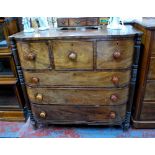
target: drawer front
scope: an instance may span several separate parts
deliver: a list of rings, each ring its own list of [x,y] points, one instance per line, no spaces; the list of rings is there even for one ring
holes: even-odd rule
[[[98,106],[100,107],[92,106],[74,106],[58,105],[60,106],[52,105],[40,105],[32,104],[32,110],[33,114],[37,120],[44,121],[44,122],[61,123],[67,124],[68,123],[91,123],[89,124],[104,123],[113,124],[116,122],[120,123],[124,120],[126,111],[126,105],[116,106]]]
[[[141,120],[151,121],[152,119],[152,121],[155,120],[155,102],[143,102],[143,105],[140,117]]]
[[[54,58],[55,68],[56,70],[73,69],[92,69],[93,67],[93,44],[92,42],[82,41],[55,41],[52,43],[53,49]]]
[[[63,88],[33,88],[27,87],[27,90],[29,98],[32,103],[45,104],[55,104],[74,105],[116,105],[126,103],[128,99],[128,88],[116,89],[97,89],[90,88],[92,89],[84,88],[67,88],[69,89]]]
[[[148,75],[148,79],[155,79],[155,57],[151,57],[150,64],[149,72]]]
[[[26,84],[30,85],[39,86],[80,86],[103,87],[120,87],[128,84],[130,80],[130,70],[126,70],[128,71],[116,72],[104,72],[96,71],[98,72],[84,71],[85,72],[77,71],[71,71],[67,72],[63,71],[54,71],[40,72],[42,73],[36,72],[24,72],[24,76],[26,80]]]
[[[68,18],[59,18],[57,19],[58,27],[64,27],[69,26],[69,22]]]
[[[133,58],[134,44],[133,40],[121,40],[119,41],[98,41],[97,44],[97,69],[111,69],[126,68],[130,67],[132,64]]]
[[[149,100],[147,101],[155,100],[155,81],[147,81],[145,92],[144,100],[146,101]]]
[[[90,26],[97,26],[98,24],[98,22],[99,18],[97,17],[88,17],[87,20],[87,24],[85,25]]]
[[[44,42],[37,42],[33,43],[17,43],[18,51],[19,55],[22,68],[27,69],[48,69],[50,67],[50,63],[49,54],[48,45]]]
[[[74,27],[75,26],[86,26],[86,18],[69,18],[69,26],[73,27],[72,26]]]

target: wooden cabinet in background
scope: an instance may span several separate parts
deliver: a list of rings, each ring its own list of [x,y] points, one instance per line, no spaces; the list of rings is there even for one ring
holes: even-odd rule
[[[141,60],[139,66],[139,72],[137,82],[137,86],[136,90],[135,101],[133,111],[132,121],[135,128],[155,128],[155,18],[143,18],[142,22],[133,23],[135,27],[140,30],[144,32],[142,39],[143,51],[141,56]]]
[[[16,70],[16,68],[14,60],[12,53],[10,49],[10,43],[8,37],[8,36],[18,32],[17,18],[0,18],[0,120],[11,121],[24,121],[26,113],[24,114],[25,101],[23,95],[20,85],[20,84]]]

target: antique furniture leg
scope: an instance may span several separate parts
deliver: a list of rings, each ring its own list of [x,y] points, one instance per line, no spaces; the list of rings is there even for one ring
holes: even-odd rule
[[[24,76],[23,78],[22,68],[21,68],[17,53],[16,43],[14,39],[15,38],[10,38],[11,51],[12,51],[13,56],[16,66],[17,72],[19,79],[20,84],[22,89],[24,98],[26,103],[26,106],[24,108],[24,114],[26,117],[26,121],[28,117],[30,117],[31,123],[34,129],[38,128],[37,127],[37,122],[34,118],[32,113],[31,108],[28,97],[27,98],[27,93],[25,85]]]
[[[131,113],[132,107],[134,101],[134,97],[136,84],[137,77],[138,67],[139,60],[141,49],[141,38],[139,37],[135,37],[135,43],[134,50],[135,48],[134,59],[133,57],[134,61],[134,64],[132,66],[131,78],[130,85],[129,98],[127,106],[127,110],[125,119],[122,125],[122,127],[124,130],[128,130],[130,126]]]

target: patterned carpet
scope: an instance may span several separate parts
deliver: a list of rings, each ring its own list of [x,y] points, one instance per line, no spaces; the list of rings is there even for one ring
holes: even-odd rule
[[[124,132],[123,132],[121,128],[111,127],[90,127],[86,126],[82,127],[80,126],[76,127],[70,126],[66,127],[62,126],[50,126],[47,128],[40,128],[36,130],[34,130],[30,124],[30,120],[29,119],[26,123],[22,122],[6,122],[0,121],[0,137],[7,138],[38,138],[36,137],[41,138],[129,138],[127,137],[134,138],[155,138],[155,129],[131,129],[131,127],[128,131]]]

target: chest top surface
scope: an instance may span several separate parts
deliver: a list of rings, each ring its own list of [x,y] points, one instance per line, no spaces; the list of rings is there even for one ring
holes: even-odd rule
[[[74,39],[87,38],[110,38],[117,37],[115,38],[122,37],[132,37],[136,35],[142,35],[142,32],[137,30],[131,26],[130,25],[126,26],[125,25],[124,29],[120,30],[115,30],[107,29],[105,25],[102,29],[91,29],[73,30],[63,30],[59,29],[51,30],[41,31],[32,33],[28,33],[20,32],[15,34],[9,37],[13,37],[17,40],[33,40],[50,39],[71,39],[76,38]]]

